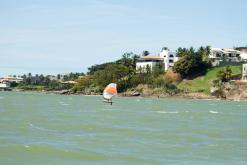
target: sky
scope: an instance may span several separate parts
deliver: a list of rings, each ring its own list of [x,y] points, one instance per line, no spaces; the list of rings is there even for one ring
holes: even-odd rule
[[[247,23],[246,19],[247,9],[247,0],[151,0],[73,0],[0,0],[0,76],[11,75],[20,75],[31,72],[33,74],[63,74],[71,72],[87,72],[87,68],[92,65],[116,60],[121,57],[124,52],[133,52],[140,55],[143,50],[147,50],[152,54],[158,54],[161,48],[165,46],[174,51],[179,47],[192,47],[206,46],[230,48],[236,46],[247,46]]]

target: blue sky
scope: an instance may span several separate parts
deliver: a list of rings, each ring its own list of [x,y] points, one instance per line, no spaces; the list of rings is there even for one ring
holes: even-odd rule
[[[143,50],[147,50],[156,55],[164,45],[172,50],[176,50],[178,46],[185,47],[205,45],[210,45],[214,47],[230,47],[247,45],[247,23],[246,19],[247,7],[247,0],[175,0],[155,0],[151,1],[139,0],[44,0],[0,0],[0,75],[21,74],[30,72],[34,74],[37,73],[52,74],[74,72],[86,72],[88,66],[118,59],[125,52],[141,53]]]

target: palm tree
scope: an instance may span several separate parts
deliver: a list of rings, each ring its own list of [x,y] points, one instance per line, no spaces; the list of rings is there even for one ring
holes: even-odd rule
[[[223,70],[220,70],[217,74],[218,79],[223,82],[227,82],[231,79],[232,75],[232,71],[230,67],[231,66],[225,66],[227,67]]]
[[[225,77],[228,82],[231,78],[232,76],[232,71],[230,67],[231,66],[226,66],[225,71]]]

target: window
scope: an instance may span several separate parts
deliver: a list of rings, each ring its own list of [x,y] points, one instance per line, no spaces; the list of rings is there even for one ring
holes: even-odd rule
[[[173,54],[170,54],[169,57],[174,57]]]
[[[173,60],[169,60],[169,63],[173,63]]]

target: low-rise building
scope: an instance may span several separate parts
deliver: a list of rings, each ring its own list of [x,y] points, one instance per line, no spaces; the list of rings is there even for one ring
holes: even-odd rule
[[[247,63],[246,63],[242,65],[242,79],[243,81],[247,81]]]
[[[242,61],[247,62],[247,48],[245,47],[243,48],[239,48],[239,50],[241,53],[240,52],[241,59]]]
[[[164,68],[164,65],[163,58],[162,58],[159,56],[145,56],[143,57],[142,57],[138,59],[137,58],[136,67],[137,72],[147,72],[149,67],[150,71],[152,71],[155,67],[159,66],[163,68]]]
[[[6,81],[2,81],[1,83],[0,81],[0,89],[5,89],[10,88],[10,82]]]
[[[160,67],[165,71],[166,71],[171,67],[173,66],[176,61],[178,61],[179,57],[178,59],[176,52],[172,52],[168,50],[170,49],[165,48],[164,50],[163,48],[159,55],[152,55],[144,56],[138,59],[137,58],[136,67],[137,72],[147,72],[148,67],[151,70],[149,71],[153,71],[154,68],[158,66],[159,67]]]
[[[0,82],[8,82],[12,83],[13,82],[18,83],[23,81],[23,78],[19,77],[8,76],[0,78]]]
[[[211,48],[209,56],[210,60],[211,58],[212,64],[213,66],[217,66],[221,64],[219,63],[226,62],[241,62],[242,60],[241,56],[239,55],[241,55],[241,51],[233,49],[217,48]]]

